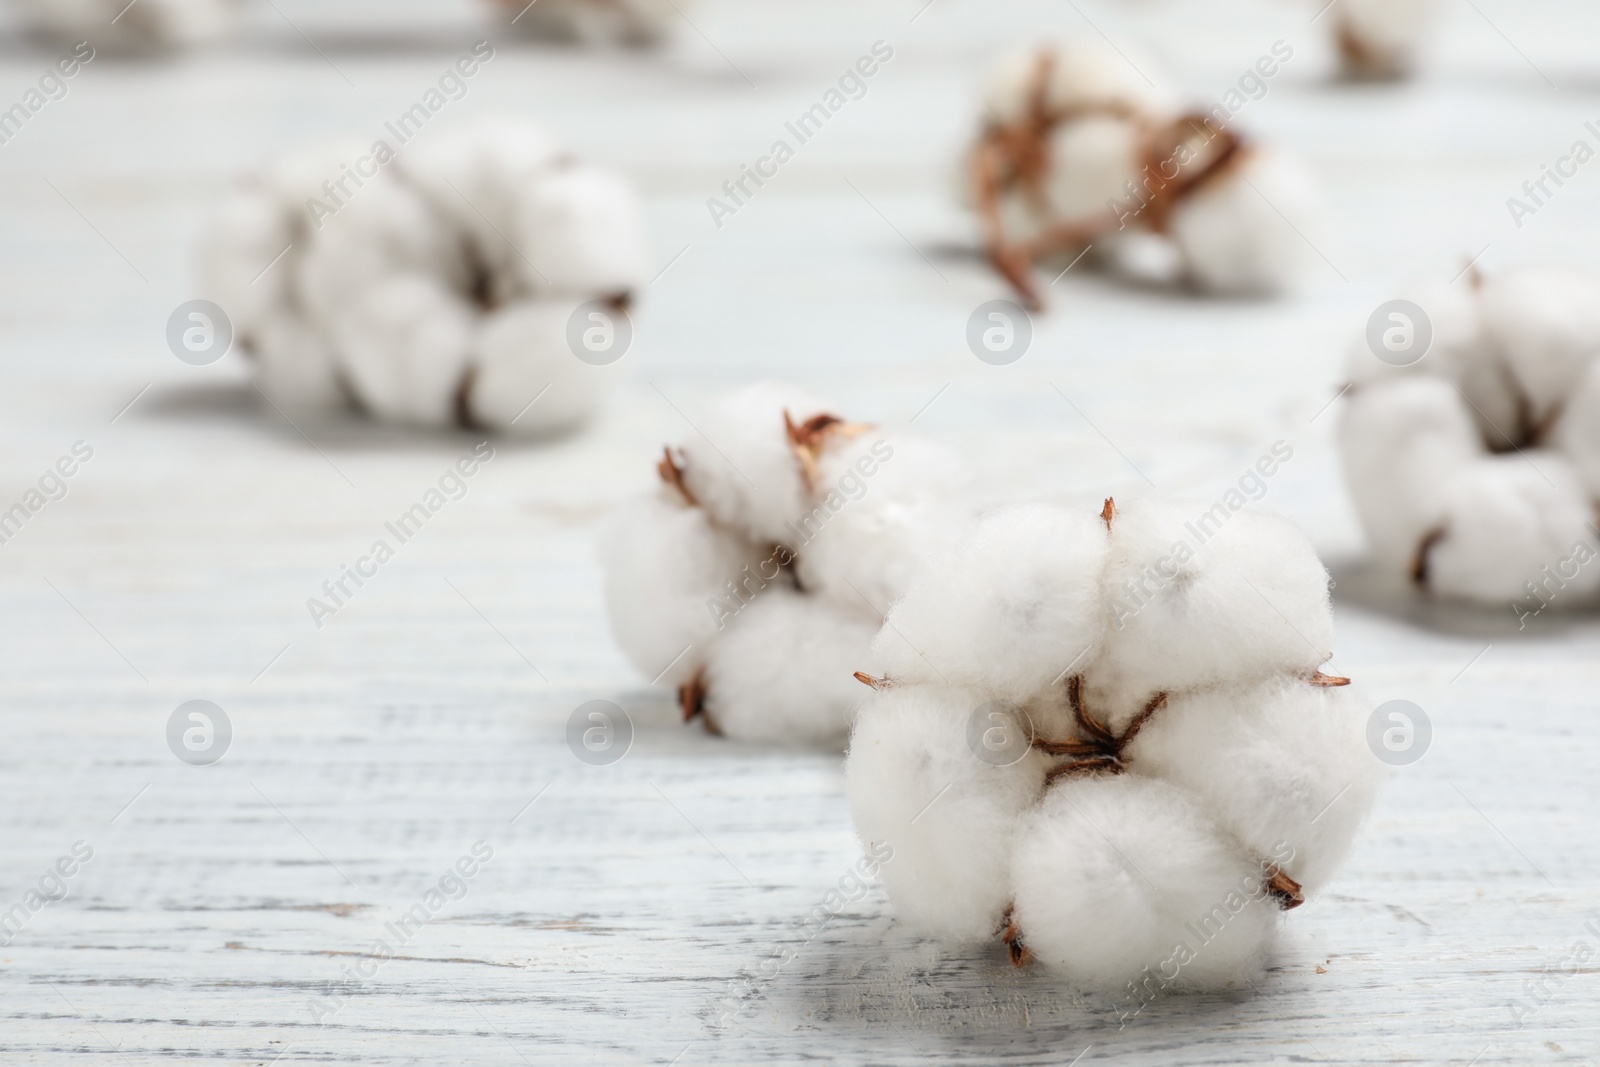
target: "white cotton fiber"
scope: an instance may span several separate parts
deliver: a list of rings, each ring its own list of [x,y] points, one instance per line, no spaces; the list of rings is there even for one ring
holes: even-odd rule
[[[1480,600],[1514,602],[1527,596],[1526,583],[1542,581],[1545,567],[1553,567],[1581,544],[1595,550],[1595,509],[1569,463],[1557,453],[1540,450],[1479,458],[1456,474],[1447,487],[1439,538],[1427,548],[1425,577],[1429,587]],[[1580,568],[1564,596],[1570,601],[1590,599],[1600,586],[1600,567]]]
[[[876,625],[870,614],[848,613],[786,587],[788,578],[782,575],[731,616],[723,618],[723,627],[709,647],[703,683],[706,693],[703,711],[710,725],[729,736],[751,741],[812,743],[843,748],[858,703],[870,693],[853,675],[867,656]]]
[[[859,711],[846,765],[847,788],[858,837],[865,843],[888,842],[894,856],[879,872],[901,922],[920,935],[957,943],[993,941],[1012,895],[1009,871],[1019,820],[1039,795],[1045,760],[1024,748],[1016,762],[1004,765],[979,759],[974,750],[974,722],[988,723],[982,712],[991,700],[979,691],[939,686],[906,686],[870,693]]]
[[[704,665],[712,640],[720,634],[719,614],[712,605],[727,598],[726,584],[737,581],[746,567],[759,568],[760,556],[746,542],[715,527],[702,510],[686,505],[669,486],[663,486],[628,501],[608,519],[598,541],[598,555],[605,574],[605,603],[614,639],[642,676],[673,688],[685,683]]]
[[[1573,269],[1547,267],[1526,269],[1487,278],[1482,284],[1480,298],[1486,331],[1503,352],[1505,364],[1526,401],[1528,424],[1521,427],[1501,426],[1506,433],[1530,433],[1549,424],[1600,353],[1600,279]]]
[[[796,425],[831,411],[830,406],[801,389],[784,383],[767,382],[743,388],[720,398],[695,420],[695,431],[684,438],[681,448],[685,461],[685,480],[699,502],[718,522],[760,541],[786,543],[792,536],[790,528],[812,509],[811,488],[784,420],[786,416]]]
[[[1302,164],[1278,151],[1249,147],[1177,205],[1171,216],[1170,231],[1198,287],[1211,292],[1242,295],[1274,295],[1291,289],[1306,274],[1316,258],[1316,243],[1325,239],[1320,229],[1323,210],[1314,179]]]
[[[1372,705],[1351,686],[1324,687],[1299,678],[1274,677],[1252,686],[1213,687],[1171,697],[1128,747],[1134,774],[1176,783],[1198,798],[1220,827],[1255,855],[1270,857],[1310,893],[1322,889],[1344,858],[1384,778],[1385,766],[1373,757],[1364,733]]]
[[[1417,376],[1379,386],[1360,386],[1349,399],[1339,431],[1347,484],[1375,554],[1391,569],[1410,574],[1415,568],[1420,548],[1444,523],[1449,480],[1482,452],[1482,443],[1458,391],[1449,383],[1437,378]]]
[[[428,427],[456,426],[543,435],[574,430],[590,418],[616,378],[625,347],[605,366],[578,357],[567,319],[592,300],[623,318],[632,295],[646,281],[642,217],[636,198],[620,177],[574,161],[540,128],[519,120],[493,118],[429,129],[428,136],[402,147],[338,143],[296,151],[266,166],[225,202],[200,242],[201,289],[234,319],[243,349],[257,354],[258,384],[272,397],[322,406],[345,401],[379,419]],[[621,322],[613,336],[631,336],[631,323]]]
[[[1438,7],[1437,0],[1339,0],[1331,18],[1347,75],[1367,79],[1392,79],[1408,75],[1414,67],[1428,32],[1432,27]]]
[[[1100,573],[1109,542],[1105,523],[1093,513],[1036,505],[1003,510],[983,519],[957,549],[935,561],[892,609],[874,645],[875,658],[892,680],[970,686],[1019,703],[1090,659],[1101,634],[1102,621],[1097,611]]]
[[[1310,675],[1333,654],[1333,636],[1327,574],[1305,536],[1287,520],[1247,510],[1233,512],[1222,502],[1211,507],[1138,500],[1119,508],[1111,523],[1111,548],[1101,577],[1104,631],[1097,654],[1081,668],[1091,697],[1102,704],[1110,726],[1119,729],[1157,693],[1283,674]]]
[[[1258,974],[1277,921],[1278,907],[1264,889],[1267,877],[1260,862],[1224,834],[1187,793],[1165,782],[1130,775],[1075,779],[1053,785],[1037,808],[1023,818],[1016,835],[1012,871],[1015,894],[1014,918],[1024,945],[1033,956],[1085,988],[1112,991],[1144,978],[1147,969],[1165,985],[1180,989],[1241,987]]]
[[[582,425],[593,415],[614,383],[621,368],[618,363],[592,364],[573,358],[567,337],[567,324],[577,305],[550,297],[505,305],[485,314],[477,335],[470,392],[470,412],[477,423],[495,430],[527,436],[542,436],[568,432]]]

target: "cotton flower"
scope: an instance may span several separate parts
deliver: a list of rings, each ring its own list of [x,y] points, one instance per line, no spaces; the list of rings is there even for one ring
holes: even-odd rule
[[[1331,22],[1347,76],[1358,79],[1387,80],[1401,78],[1412,72],[1429,31],[1433,28],[1438,6],[1436,0],[1341,0],[1333,9]]]
[[[1146,80],[1152,65],[1091,42],[1075,41],[1030,50],[1006,59],[997,70],[986,93],[984,126],[969,158],[969,192],[982,220],[989,258],[1032,308],[1040,305],[1031,267],[1040,260],[1094,250],[1108,262],[1138,272],[1137,262],[1168,262],[1177,275],[1205,291],[1246,295],[1275,294],[1293,286],[1311,261],[1311,245],[1319,229],[1320,201],[1305,168],[1276,150],[1249,143],[1214,113],[1181,111],[1170,91]],[[1153,255],[1151,245],[1164,246],[1166,253]]]
[[[1527,268],[1487,277],[1470,274],[1453,285],[1416,286],[1405,297],[1422,309],[1432,331],[1432,343],[1421,358],[1400,367],[1378,359],[1364,336],[1351,352],[1349,397],[1340,431],[1346,478],[1377,562],[1433,593],[1511,606],[1520,619],[1553,603],[1577,606],[1600,596],[1600,568],[1589,565],[1600,549],[1595,527],[1600,468],[1600,281],[1574,270]]]
[[[535,36],[593,45],[614,44],[645,46],[657,44],[667,36],[681,15],[672,0],[541,0],[531,4],[526,0],[496,0],[502,10],[511,14],[517,28]],[[690,0],[677,0],[677,5],[687,5]]]
[[[93,46],[110,51],[133,52],[179,49],[208,44],[225,36],[232,29],[241,0],[143,0],[131,5],[125,0],[18,0],[24,20],[38,32],[48,37],[74,41],[88,39]]]
[[[601,340],[614,345],[632,295],[648,277],[640,207],[630,188],[612,173],[575,161],[542,131],[518,120],[491,120],[434,131],[414,143],[331,146],[291,154],[266,167],[230,194],[203,235],[200,258],[203,289],[230,315],[239,345],[254,362],[257,385],[281,409],[359,408],[382,420],[418,426],[467,425],[536,435],[570,430],[590,417],[615,375],[614,360],[580,359],[573,329],[610,329]]]
[[[953,458],[926,441],[838,418],[831,405],[792,386],[767,382],[723,396],[695,419],[695,432],[665,451],[657,466],[660,485],[623,505],[603,529],[598,550],[606,576],[606,605],[614,637],[642,676],[677,690],[686,720],[700,715],[712,731],[747,740],[843,745],[863,690],[853,675],[865,663],[885,610],[958,525],[960,472]]]
[[[1383,768],[1365,744],[1367,709],[1342,678],[1322,672],[1333,646],[1327,574],[1302,534],[1284,520],[1243,511],[1199,534],[1181,504],[1138,500],[1120,509],[1109,499],[1100,514],[1037,504],[991,511],[932,559],[892,608],[873,645],[872,690],[858,712],[845,769],[858,836],[894,851],[880,875],[901,922],[921,935],[956,944],[1002,939],[1018,965],[1032,958],[1086,988],[1115,989],[1131,982],[1194,989],[1242,986],[1265,962],[1280,911],[1297,906],[1331,880],[1375,799]]]

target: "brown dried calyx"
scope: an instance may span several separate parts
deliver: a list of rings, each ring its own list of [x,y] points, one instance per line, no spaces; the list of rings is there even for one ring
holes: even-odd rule
[[[1301,884],[1275,865],[1267,864],[1268,878],[1266,884],[1268,893],[1277,899],[1282,910],[1291,910],[1305,903]]]
[[[705,703],[708,690],[703,669],[698,671],[686,682],[678,687],[678,698],[684,724],[688,723],[698,716],[704,720],[707,731],[715,735],[720,735],[722,731],[719,725],[706,709]]]
[[[1031,961],[1031,953],[1024,944],[1020,929],[1014,917],[1014,905],[1008,905],[1002,917],[998,934],[1001,941],[1006,945],[1010,961],[1014,967],[1020,968]]]
[[[672,487],[677,491],[688,506],[697,507],[699,503],[696,497],[686,484],[684,477],[684,469],[674,456],[670,446],[663,446],[663,458],[657,463],[657,472],[663,483]]]
[[[1101,517],[1105,524],[1108,532],[1111,530],[1116,511],[1114,500],[1112,497],[1107,497],[1104,502],[1100,518]]]
[[[1030,272],[1034,263],[1053,254],[1088,245],[1123,226],[1123,218],[1110,205],[1102,214],[1055,224],[1029,242],[1014,243],[1005,232],[1002,205],[1004,195],[1016,191],[1038,208],[1046,204],[1045,183],[1049,169],[1049,137],[1058,125],[1097,114],[1134,122],[1142,141],[1137,182],[1148,196],[1136,210],[1143,224],[1154,233],[1165,233],[1172,210],[1184,199],[1242,159],[1248,148],[1236,133],[1213,125],[1208,114],[1193,111],[1161,124],[1129,105],[1107,101],[1066,108],[1051,107],[1047,92],[1057,56],[1047,50],[1040,53],[1028,94],[1028,105],[1022,117],[1012,122],[988,121],[971,154],[970,167],[988,257],[1031,311],[1043,306]]]
[[[1429,585],[1430,569],[1430,552],[1435,545],[1446,537],[1447,532],[1442,526],[1429,531],[1423,538],[1414,554],[1410,569],[1411,581],[1420,588],[1427,589]]]
[[[1128,767],[1124,752],[1146,723],[1167,702],[1167,693],[1160,693],[1153,697],[1135,717],[1121,735],[1116,735],[1087,709],[1082,694],[1083,680],[1081,675],[1074,675],[1068,681],[1068,699],[1081,737],[1063,742],[1035,739],[1032,745],[1048,755],[1069,757],[1069,761],[1052,768],[1046,775],[1046,786],[1062,777],[1105,771],[1113,774],[1124,773]]]
[[[825,413],[814,415],[800,423],[796,423],[787,408],[783,414],[788,441],[800,465],[802,477],[808,492],[815,492],[818,484],[820,457],[833,438],[848,439],[861,435],[871,429],[870,425],[846,422],[837,416]]]
[[[895,685],[887,676],[878,678],[861,671],[855,671],[853,677],[858,681],[876,690],[882,690],[891,688]]]

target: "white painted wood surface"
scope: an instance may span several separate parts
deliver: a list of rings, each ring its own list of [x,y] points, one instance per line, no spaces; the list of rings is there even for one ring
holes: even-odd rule
[[[0,507],[7,507],[80,438],[95,456],[0,552],[0,909],[10,908],[80,839],[94,856],[0,953],[0,1062],[451,1063],[1281,1063],[1591,1063],[1600,1057],[1594,962],[1566,971],[1574,944],[1600,945],[1597,757],[1600,630],[1589,618],[1548,617],[1518,634],[1511,614],[1430,609],[1366,576],[1331,442],[1341,346],[1395,281],[1414,273],[1450,274],[1487,244],[1483,264],[1550,259],[1593,264],[1600,172],[1585,172],[1519,231],[1502,202],[1600,116],[1599,15],[1577,3],[1453,3],[1427,76],[1400,89],[1333,85],[1313,5],[1211,2],[980,5],[971,1],[787,4],[705,0],[664,57],[572,53],[504,42],[458,115],[509,109],[540,115],[587,155],[627,168],[646,190],[662,274],[642,299],[627,383],[599,425],[553,446],[501,445],[495,460],[325,628],[313,627],[304,604],[475,440],[408,436],[356,425],[294,428],[255,405],[234,357],[208,369],[182,366],[163,347],[165,317],[190,292],[186,255],[207,204],[231,175],[296,140],[378,129],[486,29],[471,4],[273,1],[224,50],[161,66],[98,58],[1,153]],[[1373,699],[1414,699],[1433,717],[1433,750],[1397,775],[1343,879],[1287,919],[1279,957],[1258,993],[1162,1001],[1119,1029],[1116,1006],[987,956],[954,954],[908,939],[875,889],[807,942],[797,924],[856,860],[836,755],[743,747],[682,728],[609,644],[589,545],[597,516],[650,475],[650,453],[710,391],[760,375],[800,378],[860,417],[916,424],[992,463],[995,493],[1103,494],[1142,484],[1214,498],[1276,438],[1296,448],[1262,504],[1302,521],[1335,566],[1341,669]],[[1334,227],[1318,244],[1330,265],[1304,297],[1268,306],[1136,291],[1076,270],[1056,284],[1029,357],[1008,369],[977,365],[961,340],[967,314],[1002,288],[962,250],[972,230],[949,196],[950,158],[970,130],[975,79],[999,46],[1044,31],[1096,31],[1156,56],[1195,97],[1215,97],[1279,37],[1297,56],[1239,121],[1295,147],[1324,174]],[[896,58],[749,206],[716,230],[703,202],[877,39],[892,42]],[[479,839],[494,859],[320,1026],[311,1007]],[[620,701],[638,726],[631,753],[610,768],[579,763],[563,741],[571,710],[595,697]],[[224,706],[236,732],[228,757],[208,769],[180,764],[163,738],[173,708],[198,697]],[[0,48],[0,100],[20,96],[53,54],[13,37]],[[730,989],[787,946],[799,955],[752,998],[729,1005]],[[1518,1029],[1509,1004],[1543,980],[1542,1006]]]

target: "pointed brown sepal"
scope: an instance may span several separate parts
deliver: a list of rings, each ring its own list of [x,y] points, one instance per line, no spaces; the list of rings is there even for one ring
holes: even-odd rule
[[[1021,931],[1013,916],[1013,907],[1008,906],[1001,921],[1003,925],[999,936],[1007,948],[1008,956],[1012,965],[1020,969],[1031,960],[1031,953],[1023,942]]]
[[[706,690],[703,671],[698,671],[690,679],[678,687],[678,699],[682,714],[682,721],[687,724],[697,716],[703,715]]]
[[[852,675],[856,680],[875,690],[881,690],[892,688],[894,683],[887,677],[876,678],[866,672],[858,671]]]
[[[657,463],[657,473],[664,483],[673,487],[690,507],[698,506],[698,500],[686,484],[684,477],[684,470],[673,456],[670,446],[664,446],[662,459]]]
[[[1269,865],[1268,869],[1270,876],[1267,882],[1267,893],[1277,898],[1281,910],[1291,910],[1304,903],[1301,884],[1274,865]]]
[[[1430,566],[1429,554],[1434,546],[1447,535],[1443,528],[1437,528],[1428,532],[1419,545],[1412,561],[1410,576],[1414,584],[1425,589],[1429,586]]]
[[[1314,672],[1310,679],[1311,685],[1319,687],[1341,687],[1351,684],[1351,679],[1347,677],[1328,675],[1319,670]]]
[[[1102,508],[1101,517],[1109,531],[1112,526],[1112,522],[1115,515],[1116,508],[1112,497],[1106,497]]]
[[[801,466],[802,476],[808,491],[815,491],[818,480],[818,460],[832,437],[837,436],[849,439],[867,432],[870,428],[867,424],[848,423],[836,416],[824,413],[815,415],[798,424],[786,409],[783,414],[789,444]]]

